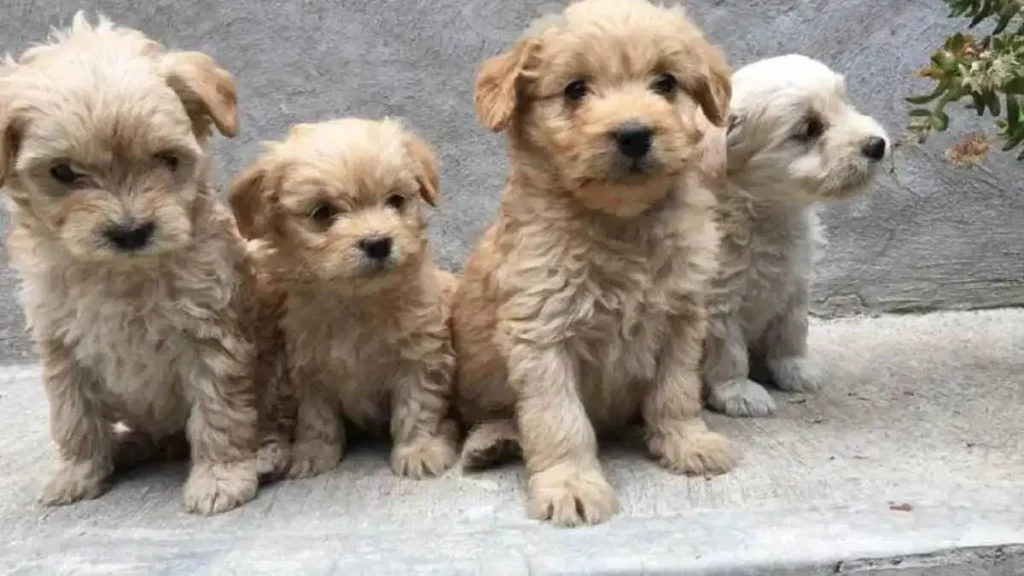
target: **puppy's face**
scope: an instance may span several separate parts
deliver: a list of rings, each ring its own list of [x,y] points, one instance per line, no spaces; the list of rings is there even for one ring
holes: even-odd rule
[[[684,16],[681,8],[660,8],[642,0],[585,0],[570,5],[561,16],[538,21],[510,51],[485,63],[476,84],[475,103],[482,122],[493,131],[510,130],[518,150],[542,161],[546,171],[553,172],[557,185],[590,209],[628,218],[645,210],[668,193],[680,174],[696,165],[703,130],[697,116],[701,112],[716,125],[724,125],[730,92],[729,70],[723,57]]]
[[[887,134],[877,121],[858,112],[847,96],[844,79],[821,63],[803,56],[792,55],[760,61],[742,68],[733,77],[734,92],[732,115],[728,138],[728,175],[751,193],[771,199],[807,201],[844,199],[864,191],[891,150]]]
[[[432,205],[437,201],[438,177],[433,154],[424,142],[393,120],[377,121],[345,119],[316,124],[305,124],[294,127],[286,141],[270,144],[270,151],[236,180],[231,189],[230,202],[242,232],[247,238],[264,238],[276,245],[294,280],[332,283],[337,288],[352,291],[372,291],[402,280],[402,271],[419,262],[426,246],[425,221],[418,202],[421,198]]]
[[[182,250],[190,243],[193,219],[192,206],[200,192],[206,162],[201,144],[208,135],[211,121],[229,136],[235,132],[235,90],[231,77],[204,55],[196,53],[161,53],[160,46],[135,31],[119,28],[103,20],[95,28],[78,14],[70,31],[56,38],[52,45],[30,49],[17,62],[7,61],[0,72],[0,179],[19,209],[19,218],[37,233],[59,240],[77,260],[143,262],[161,254]]]

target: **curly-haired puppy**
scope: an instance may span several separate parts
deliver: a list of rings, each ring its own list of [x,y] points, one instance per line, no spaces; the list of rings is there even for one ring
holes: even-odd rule
[[[191,447],[192,467],[183,493],[187,510],[207,514],[229,510],[253,498],[257,489],[255,396],[250,377],[253,347],[242,317],[251,300],[251,269],[230,213],[217,203],[207,182],[208,158],[203,148],[213,126],[228,137],[236,133],[236,96],[232,77],[201,52],[168,52],[139,32],[116,26],[103,18],[94,26],[79,12],[68,31],[55,34],[52,43],[27,50],[17,61],[9,58],[0,67],[0,179],[13,203],[14,230],[7,246],[24,283],[22,299],[43,364],[52,435],[59,449],[59,465],[41,492],[42,503],[61,504],[99,496],[117,461],[145,458],[158,446],[186,430]],[[115,421],[128,427],[114,430]]]
[[[311,476],[335,468],[344,453],[346,432],[341,419],[370,434],[389,429],[393,442],[391,464],[395,473],[416,478],[440,474],[456,460],[456,430],[448,415],[455,364],[448,323],[454,276],[435,267],[428,252],[425,219],[419,200],[435,205],[439,191],[434,154],[422,140],[393,120],[345,119],[294,126],[285,142],[270,143],[268,152],[233,183],[229,199],[243,234],[263,242],[259,265],[285,294],[280,323],[285,337],[287,361],[299,406],[289,474],[293,477]]]
[[[720,197],[720,226],[723,236],[720,255],[720,269],[709,304],[710,322],[704,369],[709,405],[732,416],[766,416],[776,408],[764,387],[750,379],[750,370],[760,381],[771,381],[784,390],[809,391],[817,389],[822,377],[819,369],[805,357],[808,326],[808,288],[813,248],[817,241],[816,202],[842,200],[866,191],[890,149],[886,131],[873,119],[858,112],[847,95],[843,77],[821,63],[799,54],[762,60],[739,69],[733,77],[733,99],[727,139],[727,185]]]
[[[570,5],[563,14],[538,21],[509,51],[484,63],[476,83],[475,102],[481,122],[492,131],[507,131],[512,168],[498,217],[469,260],[453,304],[453,335],[459,360],[457,401],[460,414],[475,425],[463,451],[466,466],[486,465],[504,447],[521,444],[528,475],[529,515],[565,526],[599,523],[614,514],[620,505],[599,464],[595,432],[618,429],[642,415],[648,449],[667,469],[692,474],[717,474],[729,470],[737,459],[728,441],[707,429],[701,417],[699,362],[706,321],[703,298],[714,267],[717,236],[713,220],[713,194],[705,187],[709,167],[703,165],[707,119],[719,126],[726,120],[730,88],[727,62],[678,8],[657,7],[643,0],[586,0]]]

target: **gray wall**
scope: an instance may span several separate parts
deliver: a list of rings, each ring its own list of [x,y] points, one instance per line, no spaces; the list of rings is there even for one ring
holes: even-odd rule
[[[472,109],[471,90],[478,63],[506,46],[530,20],[561,5],[557,2],[498,0],[146,0],[142,1],[4,0],[0,13],[0,52],[20,52],[29,42],[41,40],[52,25],[66,25],[75,9],[100,10],[121,24],[138,27],[171,46],[206,51],[234,73],[239,81],[243,134],[237,141],[216,143],[223,182],[259,151],[258,141],[282,136],[289,124],[346,115],[400,115],[435,144],[443,163],[443,204],[432,221],[432,241],[445,266],[456,269],[495,212],[506,166],[502,139],[479,128]],[[995,158],[984,169],[952,170],[942,157],[946,138],[933,140],[926,148],[903,147],[895,162],[895,174],[885,176],[871,197],[829,208],[824,215],[832,242],[820,264],[815,310],[824,315],[1017,305],[1024,302],[1024,196],[1015,185],[1021,167],[1007,158]],[[878,117],[895,137],[902,133],[911,72],[926,62],[929,51],[951,27],[940,0],[690,0],[690,13],[739,65],[761,57],[796,51],[820,58],[847,75],[851,94],[864,110]],[[15,361],[31,358],[14,295],[15,285],[4,260],[0,276],[0,359]]]

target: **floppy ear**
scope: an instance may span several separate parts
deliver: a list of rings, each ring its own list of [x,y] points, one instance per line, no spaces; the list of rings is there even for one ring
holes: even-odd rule
[[[430,147],[418,136],[410,132],[406,131],[404,143],[410,165],[415,175],[421,197],[432,206],[436,206],[439,198],[439,178],[436,157]]]
[[[703,130],[703,138],[699,144],[701,172],[708,181],[717,185],[723,184],[727,169],[727,129],[711,125],[708,120],[702,118],[698,122]]]
[[[477,78],[474,91],[474,103],[477,115],[482,124],[491,131],[500,132],[506,129],[511,122],[517,109],[522,77],[527,70],[536,64],[534,60],[541,41],[533,37],[519,41],[509,52],[488,59],[482,66]]]
[[[234,215],[240,234],[247,239],[256,239],[265,235],[267,231],[268,209],[267,203],[273,201],[265,191],[265,183],[266,169],[260,164],[256,164],[243,172],[231,184],[228,196],[228,203]]]
[[[161,68],[168,83],[181,99],[192,121],[195,135],[202,140],[209,136],[211,120],[221,134],[234,138],[238,130],[236,85],[231,74],[216,64],[212,58],[200,52],[172,52],[162,57]]]
[[[9,109],[3,102],[0,102],[0,188],[2,188],[12,170],[17,152],[18,138]]]
[[[707,67],[700,76],[692,92],[707,118],[715,125],[719,127],[727,126],[732,89],[731,82],[731,70],[724,57],[718,49],[708,45],[708,49],[703,51],[703,59],[706,63]]]
[[[753,142],[750,138],[751,127],[747,119],[747,112],[733,109],[728,116],[728,125],[726,129],[727,165],[729,169],[736,170],[742,167],[750,158],[753,152],[750,147]]]

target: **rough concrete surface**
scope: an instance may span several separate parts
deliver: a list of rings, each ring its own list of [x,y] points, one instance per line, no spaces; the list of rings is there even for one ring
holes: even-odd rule
[[[239,82],[243,135],[235,142],[217,141],[222,182],[255,157],[261,140],[281,137],[289,124],[346,115],[401,115],[436,146],[443,162],[443,204],[433,217],[432,241],[442,263],[456,269],[495,212],[506,167],[502,138],[479,127],[472,109],[471,91],[478,63],[506,47],[532,19],[564,4],[543,0],[146,0],[3,0],[0,10],[0,52],[20,52],[28,43],[42,40],[51,26],[67,25],[75,9],[99,10],[125,25],[139,27],[171,46],[207,51],[236,74]],[[1008,158],[995,158],[986,168],[970,171],[951,169],[941,155],[951,138],[938,138],[925,148],[905,147],[897,157],[895,175],[885,175],[871,197],[829,208],[825,217],[832,241],[819,270],[815,311],[830,316],[876,311],[993,307],[1024,303],[1024,233],[1022,227],[1024,196],[1017,185],[1020,166]],[[940,0],[689,0],[691,14],[738,64],[795,50],[822,59],[847,75],[852,98],[866,111],[879,117],[894,136],[902,135],[907,105],[902,98],[924,88],[908,79],[953,27]],[[13,294],[15,282],[0,264],[0,360],[25,361],[31,356]],[[958,115],[952,124],[960,126],[967,115]]]
[[[521,465],[469,476],[454,470],[438,480],[400,480],[388,470],[386,447],[358,447],[335,472],[315,479],[268,486],[249,506],[220,516],[205,519],[183,513],[179,499],[186,466],[173,464],[143,469],[121,480],[101,499],[62,508],[41,509],[32,500],[52,453],[45,429],[46,409],[35,366],[5,371],[0,383],[0,573],[19,574],[390,574],[613,574],[617,573],[926,575],[1024,574],[1024,455],[1021,450],[1024,311],[992,311],[829,321],[812,325],[811,351],[832,375],[821,395],[777,394],[781,413],[770,419],[736,420],[710,415],[711,425],[736,440],[745,457],[736,471],[713,480],[680,478],[663,471],[629,441],[603,451],[606,469],[623,502],[622,514],[600,527],[565,531],[526,519]]]

